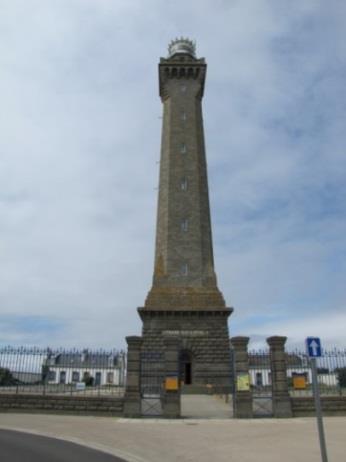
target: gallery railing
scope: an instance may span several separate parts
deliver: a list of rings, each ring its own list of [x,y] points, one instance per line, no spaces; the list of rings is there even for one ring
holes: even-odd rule
[[[126,370],[126,352],[115,350],[71,349],[60,349],[25,347],[0,347],[0,393],[63,394],[97,396],[103,395],[114,396],[120,396],[124,393]]]

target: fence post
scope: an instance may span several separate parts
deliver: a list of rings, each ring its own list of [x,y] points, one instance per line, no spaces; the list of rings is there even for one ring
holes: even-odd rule
[[[137,417],[141,416],[141,404],[140,383],[141,353],[142,337],[136,336],[128,336],[126,339],[128,347],[127,360],[127,369],[126,386],[124,404],[124,417]]]
[[[120,354],[121,360],[120,367],[121,367],[119,375],[119,386],[124,387],[125,385],[126,369],[126,365],[127,361],[126,354],[125,352],[121,352],[121,356]]]
[[[272,390],[273,412],[274,417],[283,418],[292,417],[292,407],[288,389],[287,368],[285,349],[285,343],[288,337],[280,336],[273,336],[266,339],[270,349],[270,359],[272,383]]]
[[[180,340],[178,337],[164,337],[164,345],[165,377],[163,401],[163,416],[167,418],[178,418],[181,414],[179,369],[179,362]]]
[[[234,393],[233,397],[234,401],[234,417],[239,418],[252,418],[253,414],[252,393],[250,389],[246,390],[238,389],[238,379],[243,376],[245,379],[249,379],[249,361],[247,348],[248,348],[249,337],[237,336],[230,339],[233,350],[234,370]]]

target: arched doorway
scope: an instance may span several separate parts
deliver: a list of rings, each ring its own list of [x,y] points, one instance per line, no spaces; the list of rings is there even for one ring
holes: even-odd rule
[[[186,350],[182,350],[180,354],[180,381],[184,383],[185,385],[189,385],[193,383],[193,366],[192,355],[190,351]]]

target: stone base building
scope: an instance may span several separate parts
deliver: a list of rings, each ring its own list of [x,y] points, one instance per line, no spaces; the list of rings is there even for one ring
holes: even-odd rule
[[[179,382],[186,385],[212,385],[219,390],[227,391],[230,386],[231,375],[229,343],[227,321],[229,311],[216,311],[211,310],[199,312],[189,310],[171,311],[167,310],[155,311],[140,307],[139,311],[143,322],[143,335],[142,352],[164,351],[164,339],[170,337],[179,337]]]

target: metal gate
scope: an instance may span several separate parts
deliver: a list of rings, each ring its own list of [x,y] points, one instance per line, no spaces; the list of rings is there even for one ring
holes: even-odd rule
[[[141,410],[142,416],[154,417],[162,415],[162,407],[163,385],[164,376],[163,369],[164,364],[163,361],[163,354],[160,352],[149,351],[151,352],[141,352]]]
[[[253,392],[253,413],[254,417],[272,417],[273,413],[272,398],[272,392],[269,390],[256,390],[256,388]]]
[[[253,413],[254,417],[272,417],[273,413],[272,390],[271,379],[271,375],[264,373],[267,371],[259,370],[257,366],[257,369],[253,373],[253,387],[252,391],[253,403]]]

